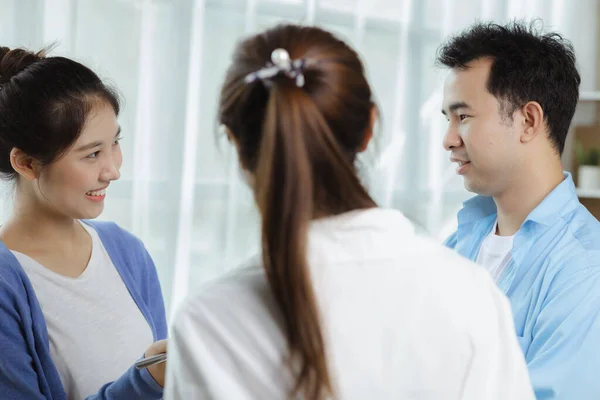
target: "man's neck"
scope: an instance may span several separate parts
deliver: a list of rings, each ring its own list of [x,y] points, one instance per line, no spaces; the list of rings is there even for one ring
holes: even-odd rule
[[[501,194],[494,197],[498,212],[498,221],[496,234],[500,236],[512,236],[518,231],[527,217],[564,179],[562,166],[559,164],[545,170],[540,168],[530,174],[523,174],[523,178],[515,182],[506,190]]]

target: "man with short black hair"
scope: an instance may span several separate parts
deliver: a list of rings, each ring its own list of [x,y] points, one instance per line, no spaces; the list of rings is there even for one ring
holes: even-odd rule
[[[510,24],[479,23],[449,40],[438,52],[438,63],[450,69],[444,85],[443,112],[449,122],[444,144],[464,181],[466,189],[479,195],[465,202],[458,216],[458,230],[446,242],[448,246],[488,269],[511,301],[517,335],[528,364],[537,399],[600,399],[600,224],[580,203],[570,174],[563,172],[561,158],[568,130],[578,101],[580,78],[571,44],[555,33],[541,33],[532,25],[515,22]]]

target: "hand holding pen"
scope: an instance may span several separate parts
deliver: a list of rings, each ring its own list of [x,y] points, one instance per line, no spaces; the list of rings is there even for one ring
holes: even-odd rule
[[[135,365],[137,369],[142,369],[147,368],[149,372],[156,382],[162,387],[164,387],[167,353],[167,339],[160,340],[152,344],[145,353],[144,358],[136,362]]]

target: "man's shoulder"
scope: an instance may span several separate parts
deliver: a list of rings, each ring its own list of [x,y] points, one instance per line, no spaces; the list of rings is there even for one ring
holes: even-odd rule
[[[600,251],[600,222],[582,205],[580,204],[570,212],[562,216],[562,218],[569,234],[566,238],[578,244],[583,251]]]
[[[576,205],[570,212],[562,216],[563,219],[576,239],[580,239],[584,245],[589,245],[600,249],[600,223],[596,217],[590,213],[588,209],[581,204]]]
[[[552,234],[556,236],[555,240],[550,240],[549,247],[549,258],[552,263],[560,267],[560,269],[566,269],[574,271],[592,267],[600,268],[600,222],[582,205],[580,204],[569,212],[562,215],[563,224],[560,224]]]

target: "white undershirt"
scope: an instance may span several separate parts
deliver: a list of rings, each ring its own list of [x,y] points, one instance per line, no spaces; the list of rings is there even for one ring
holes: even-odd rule
[[[31,281],[42,310],[48,329],[51,356],[57,368],[68,399],[79,400],[96,393],[104,384],[115,380],[125,373],[153,342],[153,335],[149,325],[134,301],[115,267],[95,230],[86,224],[82,224],[92,237],[92,253],[87,267],[79,277],[73,278],[60,275],[46,268],[31,258],[21,253],[13,252]]]
[[[514,239],[514,236],[500,236],[496,235],[497,227],[497,220],[489,234],[484,240],[481,246],[476,262],[486,268],[491,275],[495,282],[499,281],[512,258],[512,251]]]

